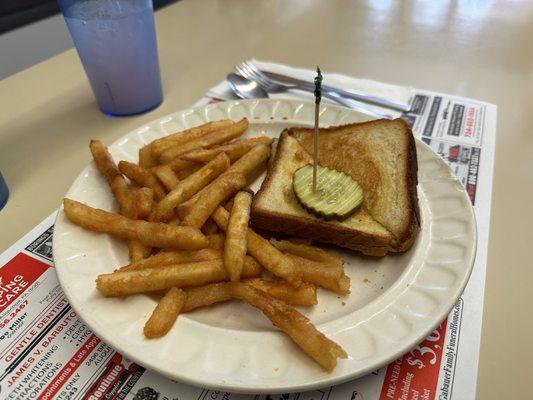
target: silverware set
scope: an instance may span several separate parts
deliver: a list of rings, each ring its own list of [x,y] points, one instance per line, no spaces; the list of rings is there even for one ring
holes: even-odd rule
[[[236,70],[239,74],[232,73],[228,74],[226,80],[229,87],[236,96],[240,98],[247,99],[268,98],[270,93],[278,93],[290,91],[314,92],[314,82],[309,82],[283,75],[260,70],[251,62],[246,61],[236,65]],[[391,115],[380,112],[376,109],[367,105],[370,104],[398,111],[406,112],[410,108],[409,104],[375,96],[360,91],[352,90],[345,90],[323,85],[323,97],[327,98],[345,107],[350,108],[374,117],[392,119]]]

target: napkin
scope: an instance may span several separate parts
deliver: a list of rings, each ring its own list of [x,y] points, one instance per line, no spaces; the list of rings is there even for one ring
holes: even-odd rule
[[[372,80],[356,78],[336,73],[324,72],[323,84],[344,89],[356,89],[372,95],[378,96],[407,103],[411,97],[412,88],[384,83]],[[259,69],[285,75],[312,82],[316,74],[314,70],[301,68],[297,68],[282,64],[251,59],[249,61],[255,64]],[[233,100],[237,98],[228,87],[225,80],[206,92],[206,96],[214,99],[227,100]],[[314,101],[314,97],[312,93],[297,91],[289,91],[281,93],[272,93],[268,95],[274,99],[302,99]],[[366,106],[379,112],[388,114],[394,117],[399,117],[401,113],[393,110],[367,104]],[[330,100],[323,97],[322,101],[327,104],[338,104]]]

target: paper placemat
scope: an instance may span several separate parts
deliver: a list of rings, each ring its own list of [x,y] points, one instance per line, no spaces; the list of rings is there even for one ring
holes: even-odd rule
[[[448,317],[429,337],[400,359],[364,377],[339,385],[307,392],[266,395],[248,395],[228,393],[173,382],[126,359],[97,338],[76,315],[66,300],[59,285],[52,261],[52,238],[55,212],[0,256],[0,399],[170,399],[227,400],[231,399],[358,400],[426,400],[469,399],[475,396],[481,329],[489,228],[497,109],[494,105],[470,99],[331,74],[324,74],[328,84],[345,88],[350,87],[402,101],[410,100],[413,105],[411,112],[403,116],[413,127],[414,134],[433,148],[450,165],[467,189],[475,209],[478,232],[478,248],[474,269],[464,293]],[[313,71],[254,60],[261,68],[312,80]],[[196,104],[201,105],[217,99],[230,98],[222,81]],[[284,93],[275,96],[292,98],[301,94]]]

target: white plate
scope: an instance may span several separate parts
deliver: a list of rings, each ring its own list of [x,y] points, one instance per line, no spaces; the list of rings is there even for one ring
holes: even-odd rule
[[[341,360],[333,373],[326,373],[258,312],[245,304],[233,302],[181,315],[172,330],[162,339],[148,340],[143,337],[143,325],[156,304],[154,299],[143,294],[123,298],[103,298],[95,288],[95,277],[127,263],[127,247],[123,241],[84,230],[70,223],[61,210],[56,221],[53,246],[54,261],[62,288],[75,311],[99,337],[127,357],[148,368],[185,383],[238,392],[291,392],[332,385],[363,375],[403,355],[427,336],[446,316],[461,294],[468,280],[475,256],[476,232],[473,210],[464,188],[441,158],[417,139],[419,174],[418,194],[423,227],[414,246],[404,254],[374,259],[350,252],[342,252],[346,272],[351,278],[351,295],[343,298],[325,290],[319,290],[319,304],[311,309],[301,309],[319,329],[349,352],[349,359]],[[278,136],[283,127],[294,125],[311,125],[314,120],[314,104],[298,101],[263,100],[227,102],[176,112],[131,132],[109,147],[114,159],[136,161],[139,147],[156,138],[212,120],[247,117],[251,124],[245,136],[255,136],[263,132],[271,136]],[[106,210],[116,210],[116,206],[106,183],[92,163],[76,179],[66,196]],[[328,106],[322,106],[321,123],[326,126],[362,121],[368,118],[351,110]],[[253,188],[257,190],[264,177],[259,177]]]

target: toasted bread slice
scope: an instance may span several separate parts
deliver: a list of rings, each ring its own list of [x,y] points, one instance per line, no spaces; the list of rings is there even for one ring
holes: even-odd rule
[[[297,201],[292,188],[292,176],[297,169],[311,162],[313,129],[293,128],[285,130],[280,137],[275,156],[261,189],[255,197],[252,207],[252,223],[259,228],[285,233],[346,247],[370,255],[384,255],[388,252],[401,252],[407,250],[412,244],[420,227],[417,193],[417,164],[415,143],[410,127],[401,119],[391,120],[381,120],[321,129],[319,139],[319,164],[345,172],[358,181],[364,190],[363,205],[351,216],[343,221],[325,221],[307,212]]]

